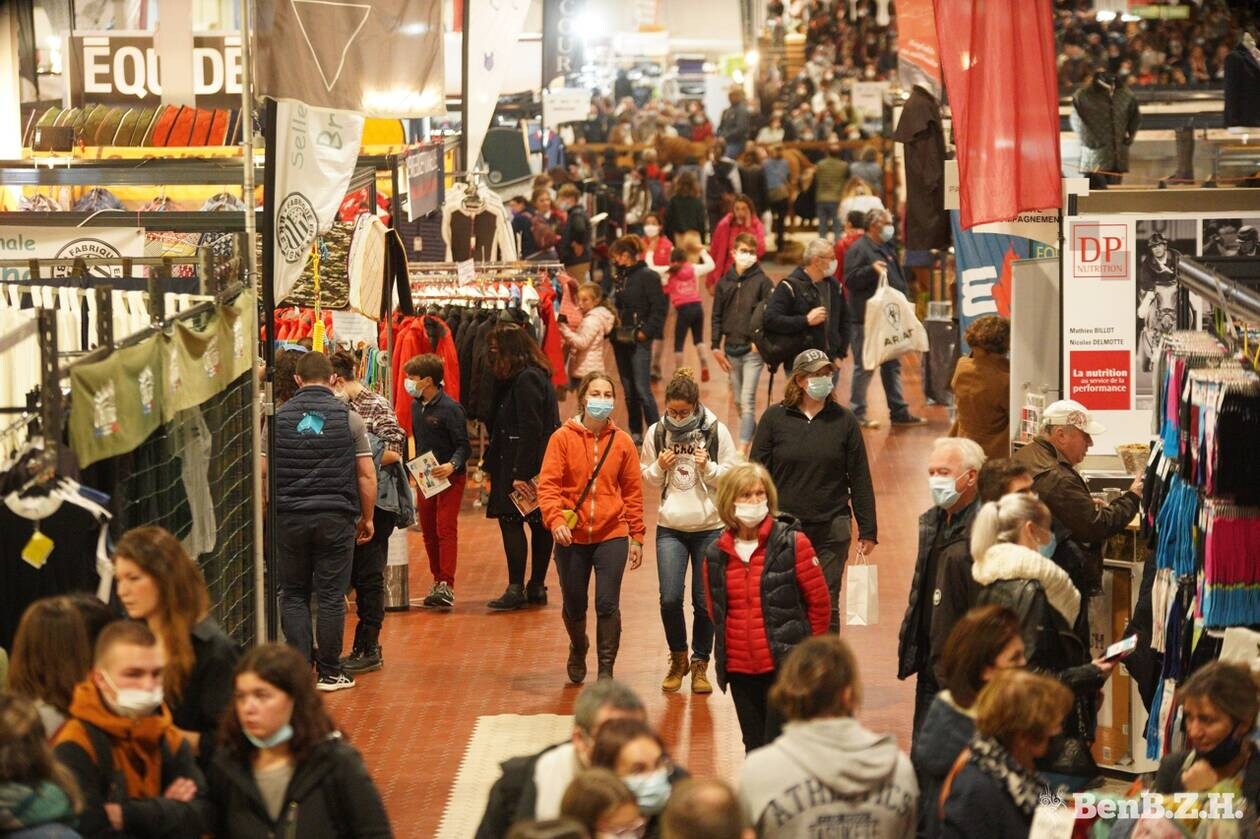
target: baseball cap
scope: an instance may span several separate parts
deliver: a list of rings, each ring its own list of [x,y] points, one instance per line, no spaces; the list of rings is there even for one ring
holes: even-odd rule
[[[814,373],[832,363],[823,351],[816,349],[807,349],[798,354],[795,358],[792,369],[792,376],[806,373]]]
[[[1105,433],[1106,427],[1092,417],[1090,413],[1083,405],[1073,400],[1059,400],[1046,407],[1042,415],[1042,424],[1048,426],[1073,426],[1090,436]]]

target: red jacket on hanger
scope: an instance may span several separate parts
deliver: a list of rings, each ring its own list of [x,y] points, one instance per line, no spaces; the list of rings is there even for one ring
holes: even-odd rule
[[[568,376],[566,371],[564,353],[561,337],[556,318],[554,303],[556,296],[554,287],[550,279],[544,276],[538,286],[540,300],[539,311],[544,331],[544,335],[541,349],[552,365],[552,380],[554,385],[559,387],[568,385]]]

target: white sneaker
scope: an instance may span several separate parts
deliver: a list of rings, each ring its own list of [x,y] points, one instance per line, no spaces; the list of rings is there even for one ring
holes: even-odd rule
[[[325,692],[331,692],[338,691],[355,687],[356,681],[344,672],[336,675],[328,675],[320,676],[316,685],[317,690]]]

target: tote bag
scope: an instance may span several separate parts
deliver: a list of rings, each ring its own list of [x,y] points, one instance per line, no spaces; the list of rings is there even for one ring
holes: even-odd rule
[[[863,365],[866,370],[874,370],[882,363],[899,357],[911,351],[925,352],[930,348],[926,330],[916,316],[913,307],[903,293],[888,285],[887,272],[880,275],[879,285],[866,306],[864,326]]]
[[[860,546],[854,564],[850,564],[846,570],[847,580],[844,587],[846,594],[846,624],[852,626],[872,626],[877,624],[879,619],[878,578],[878,566],[868,563],[865,555]]]

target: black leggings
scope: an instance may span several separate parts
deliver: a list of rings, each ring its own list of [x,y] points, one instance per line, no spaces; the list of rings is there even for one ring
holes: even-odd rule
[[[683,304],[676,308],[676,318],[674,334],[674,352],[683,352],[687,330],[691,331],[694,344],[699,345],[703,344],[703,323],[704,315],[702,302],[696,302]]]
[[[518,520],[510,521],[504,518],[498,519],[508,566],[509,584],[520,585],[524,583],[527,554],[531,547],[525,536],[525,522]],[[545,581],[554,545],[554,539],[550,530],[540,523],[529,521],[532,546],[532,567],[529,581],[531,585],[542,585]]]
[[[734,702],[746,753],[773,742],[782,731],[783,721],[781,716],[768,701],[768,694],[775,681],[776,673],[754,675],[738,673],[727,673],[728,688]]]

